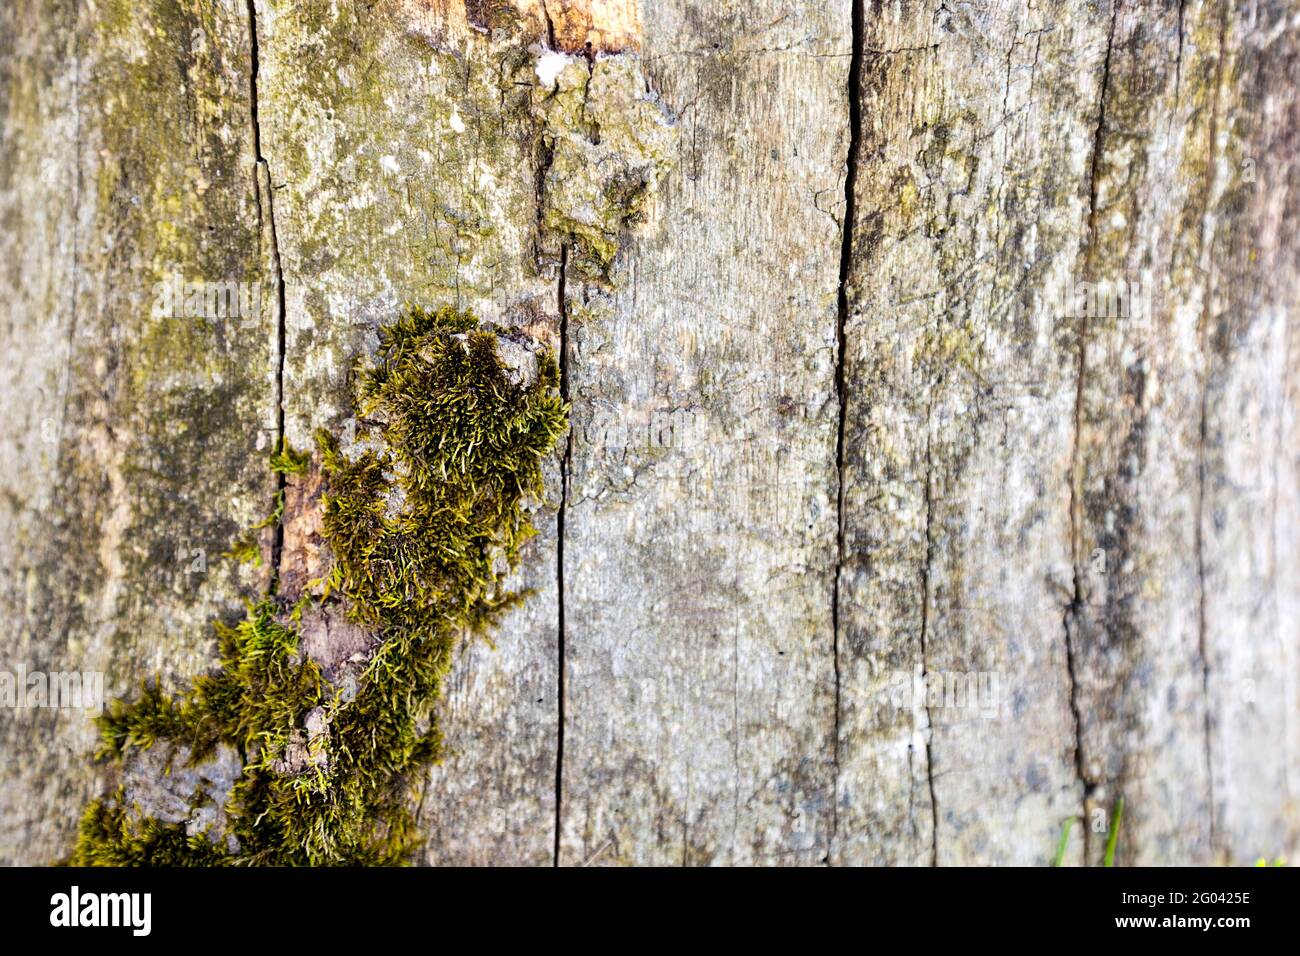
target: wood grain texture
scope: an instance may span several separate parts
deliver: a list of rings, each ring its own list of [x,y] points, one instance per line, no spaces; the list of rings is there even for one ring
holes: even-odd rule
[[[1294,226],[1300,207],[1300,172],[1295,161],[1297,120],[1300,116],[1300,39],[1293,5],[1263,3],[1221,12],[1220,101],[1209,213],[1213,220],[1205,309],[1199,329],[1205,358],[1202,421],[1201,535],[1203,644],[1211,783],[1213,860],[1229,864],[1294,854],[1300,835],[1300,710],[1300,565],[1297,560],[1300,507],[1300,436],[1297,432],[1299,357],[1296,341],[1300,299],[1300,242]]]
[[[975,5],[953,12],[937,3],[868,13],[862,70],[862,127],[845,345],[847,407],[844,452],[845,559],[841,574],[841,726],[836,860],[845,863],[1027,863],[1047,860],[1062,822],[1076,810],[1083,792],[1075,771],[1070,665],[1063,623],[1070,571],[1069,490],[1074,374],[1067,336],[1035,308],[1052,276],[1070,269],[1079,248],[1104,35],[1087,5],[1062,4],[1027,16],[1008,5]]]
[[[104,673],[107,694],[133,694],[146,676],[172,683],[205,670],[216,652],[211,620],[238,614],[255,583],[247,571],[219,558],[238,532],[272,510],[274,486],[263,464],[273,445],[274,328],[268,298],[253,315],[232,320],[154,313],[155,284],[179,272],[188,282],[265,281],[248,97],[249,46],[243,3],[195,3],[5,4],[0,64],[3,140],[0,144],[0,241],[5,263],[0,275],[0,360],[6,396],[0,513],[0,601],[7,624],[0,638],[0,669]],[[0,860],[49,864],[67,853],[84,802],[107,785],[106,770],[90,763],[97,732],[84,710],[5,710],[0,717],[6,761],[0,793]]]
[[[258,3],[259,101],[263,151],[272,181],[286,302],[284,384],[287,437],[298,447],[308,447],[317,427],[352,436],[351,372],[376,347],[376,331],[406,302],[474,310],[485,321],[530,327],[535,334],[555,340],[558,248],[548,259],[538,245],[537,181],[542,128],[529,112],[535,57],[526,50],[534,33],[440,28],[441,21],[415,19],[403,4],[383,3],[373,9],[305,0],[291,3]],[[441,704],[449,755],[433,773],[421,801],[421,818],[430,834],[425,860],[432,863],[550,863],[553,853],[558,668],[554,508],[537,516],[540,535],[526,546],[519,585],[535,589],[528,603],[504,622],[492,647],[469,644],[458,657]]]
[[[1276,512],[1295,490],[1294,472],[1279,469],[1291,366],[1285,302],[1293,293],[1294,269],[1279,263],[1295,253],[1269,224],[1253,164],[1256,111],[1272,91],[1243,85],[1243,59],[1268,46],[1289,14],[1266,5],[1251,12],[1220,3],[1190,4],[1160,13],[1126,4],[1115,7],[1096,144],[1086,251],[1076,273],[1096,282],[1137,282],[1148,306],[1141,314],[1085,318],[1076,464],[1076,606],[1071,612],[1088,818],[1099,822],[1122,795],[1126,806],[1126,837],[1119,859],[1148,865],[1177,860],[1242,864],[1277,853],[1267,843],[1292,844],[1296,817],[1291,780],[1295,742],[1286,700],[1294,701],[1296,625],[1278,616],[1279,595],[1294,593],[1295,570],[1277,564]],[[1221,829],[1220,818],[1249,803],[1251,827]],[[1276,170],[1274,204],[1290,191],[1285,172]],[[1275,262],[1264,287],[1254,264],[1262,256]],[[1087,843],[1091,862],[1100,861],[1104,841],[1097,835]],[[1271,742],[1261,747],[1257,739],[1267,723]]]
[[[1073,816],[1068,862],[1097,864],[1117,801],[1125,799],[1120,864],[1239,863],[1300,853],[1300,470],[1296,120],[1300,119],[1300,27],[1292,3],[1131,0],[941,3],[668,0],[652,3],[264,0],[17,3],[0,8],[0,605],[0,669],[104,670],[110,692],[129,694],[146,674],[178,682],[211,664],[210,624],[267,583],[218,555],[273,504],[265,457],[281,430],[301,448],[321,426],[352,438],[352,374],[404,301],[467,308],[560,350],[573,428],[549,472],[518,582],[535,592],[493,637],[461,648],[440,704],[450,752],[422,789],[425,864],[1044,864]],[[68,851],[78,810],[112,775],[89,761],[94,730],[80,712],[0,711],[0,862],[47,863]],[[176,270],[192,281],[261,280],[261,305],[248,323],[153,316],[153,285]],[[549,34],[576,50],[608,39],[623,59],[556,55]]]
[[[835,315],[846,134],[847,12],[810,4],[665,4],[646,8],[645,54],[651,78],[680,119],[680,161],[663,186],[655,231],[629,245],[617,291],[575,290],[568,303],[574,441],[565,512],[564,574],[566,691],[560,863],[727,864],[817,863],[825,857],[830,833],[834,684],[831,588],[835,535]]]
[[[1203,662],[1200,649],[1200,425],[1204,364],[1199,328],[1204,307],[1202,277],[1214,223],[1207,220],[1213,177],[1222,11],[1191,3],[1183,10],[1144,11],[1117,4],[1111,10],[1094,142],[1085,246],[1073,273],[1087,283],[1137,284],[1143,299],[1129,314],[1082,314],[1072,318],[1081,355],[1074,485],[1075,602],[1069,613],[1080,725],[1080,767],[1087,787],[1088,826],[1083,830],[1091,862],[1100,862],[1104,848],[1104,824],[1121,794],[1125,798],[1126,836],[1121,859],[1159,863],[1176,853],[1201,863],[1209,860],[1211,825]]]

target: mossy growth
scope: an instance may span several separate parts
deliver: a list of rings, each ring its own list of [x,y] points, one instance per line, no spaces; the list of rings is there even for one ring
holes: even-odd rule
[[[137,817],[125,809],[123,792],[119,790],[114,801],[93,801],[80,822],[78,845],[73,861],[76,865],[97,866],[218,866],[228,862],[227,855],[204,835],[189,836],[184,823],[165,823],[149,816]]]
[[[309,453],[295,451],[283,437],[276,451],[272,454],[269,464],[272,471],[279,474],[291,475],[300,475],[306,473],[310,464],[311,457]]]
[[[219,667],[173,699],[152,684],[132,703],[115,703],[101,719],[103,758],[120,759],[166,740],[195,767],[221,747],[234,747],[243,771],[223,799],[222,833],[151,815],[124,789],[85,810],[72,864],[392,864],[406,861],[418,844],[413,792],[441,751],[435,704],[457,640],[486,629],[522,595],[508,590],[504,580],[533,529],[525,505],[542,492],[542,463],[566,427],[567,409],[558,392],[558,366],[549,351],[535,351],[537,375],[521,375],[501,354],[505,333],[481,327],[471,314],[411,308],[381,332],[377,361],[360,373],[357,400],[362,452],[349,456],[330,435],[318,435],[318,461],[325,480],[319,528],[333,558],[328,573],[297,596],[274,593],[252,604],[234,626],[218,625]],[[369,640],[355,682],[334,684],[303,642],[307,620],[330,614]],[[289,475],[303,475],[313,462],[282,445],[272,466]]]

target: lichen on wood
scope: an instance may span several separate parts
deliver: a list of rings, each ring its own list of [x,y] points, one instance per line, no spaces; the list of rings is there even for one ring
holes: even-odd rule
[[[658,179],[671,165],[677,130],[671,114],[657,96],[648,91],[639,58],[630,54],[603,56],[589,63],[586,59],[553,52],[539,58],[535,70],[539,83],[535,90],[537,112],[543,117],[550,157],[543,181],[542,210],[543,225],[575,245],[575,264],[584,278],[598,279],[607,276],[624,231],[643,222],[648,202]]]

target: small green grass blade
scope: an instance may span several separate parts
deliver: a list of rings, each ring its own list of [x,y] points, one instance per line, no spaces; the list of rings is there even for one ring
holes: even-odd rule
[[[1060,867],[1064,865],[1064,859],[1068,846],[1070,834],[1075,818],[1071,817],[1064,821],[1061,834],[1053,863],[1053,867]]]
[[[1108,867],[1113,867],[1119,832],[1123,816],[1124,800],[1121,795],[1117,802],[1108,834],[1103,866]]]

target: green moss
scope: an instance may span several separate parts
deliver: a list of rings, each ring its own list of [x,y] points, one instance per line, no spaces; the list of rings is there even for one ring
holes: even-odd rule
[[[273,472],[283,474],[301,475],[307,472],[311,458],[309,453],[296,451],[290,447],[286,441],[282,439],[279,447],[272,455],[270,459],[270,467]]]
[[[325,483],[321,532],[335,559],[318,597],[273,595],[251,605],[237,625],[218,625],[220,666],[175,699],[149,686],[133,704],[114,704],[101,721],[104,756],[124,756],[165,739],[187,748],[196,766],[225,743],[243,755],[243,772],[225,800],[226,832],[196,838],[181,824],[156,819],[134,805],[128,792],[89,806],[71,862],[78,864],[386,864],[404,861],[419,841],[410,792],[439,755],[441,739],[434,706],[456,642],[465,633],[481,633],[523,595],[505,590],[503,581],[533,528],[520,504],[542,490],[541,464],[566,426],[567,408],[558,395],[558,369],[552,355],[542,352],[535,381],[515,373],[501,358],[499,332],[479,327],[473,316],[448,309],[432,313],[414,307],[381,333],[377,361],[359,377],[358,403],[370,448],[350,458],[330,435],[318,436]],[[372,649],[354,688],[332,685],[300,642],[309,615],[338,614],[370,636]],[[310,459],[281,446],[272,466],[292,476],[307,472]]]
[[[99,718],[101,746],[97,756],[104,758],[116,755],[131,747],[149,748],[158,740],[178,736],[186,731],[186,723],[174,700],[155,684],[144,686],[138,700],[129,705],[119,700],[113,701],[105,714]]]
[[[120,791],[114,802],[94,800],[87,808],[80,822],[77,857],[74,862],[78,865],[109,866],[144,866],[221,865],[227,857],[203,835],[189,836],[183,823],[164,823],[149,817],[136,821],[122,805],[122,795]]]
[[[229,550],[222,555],[239,562],[249,564],[255,567],[260,567],[262,562],[261,549],[254,535],[247,534],[236,541]]]

